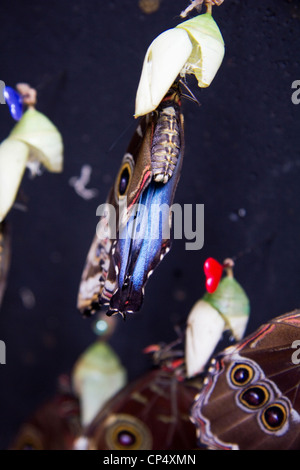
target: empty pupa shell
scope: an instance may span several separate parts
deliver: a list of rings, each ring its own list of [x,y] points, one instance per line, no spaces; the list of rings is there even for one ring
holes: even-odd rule
[[[159,35],[151,44],[147,50],[143,65],[142,72],[136,95],[135,113],[135,117],[141,116],[150,112],[157,108],[161,101],[172,85],[180,72],[184,67],[186,62],[192,51],[192,44],[187,33],[183,30],[174,28],[166,31]]]
[[[158,36],[151,44],[148,49],[144,60],[142,72],[136,96],[135,117],[141,116],[154,110],[159,104],[168,91],[179,74],[183,76],[186,74],[195,74],[199,87],[206,87],[210,85],[220,66],[224,56],[224,41],[217,25],[210,13],[205,13],[180,24],[175,28],[166,31]]]
[[[250,305],[249,300],[244,290],[232,275],[228,275],[221,280],[219,285],[215,292],[211,294],[208,293],[204,295],[203,299],[209,303],[213,307],[222,315],[226,323],[226,329],[230,330],[234,337],[238,342],[244,335],[250,315]]]
[[[27,163],[29,156],[29,147],[23,142],[7,138],[0,144],[0,222],[2,222],[14,203]]]
[[[0,144],[0,222],[3,220],[11,208],[15,200],[26,166],[33,172],[42,164],[51,172],[61,172],[63,167],[63,144],[61,135],[52,122],[44,115],[35,109],[30,107],[14,127],[8,137]]]
[[[120,390],[126,384],[127,378],[126,372],[114,350],[105,341],[96,341],[81,355],[75,364],[73,369],[72,376],[73,387],[80,400],[81,406],[81,417],[82,425],[85,426],[91,421],[107,400]]]
[[[210,358],[223,333],[225,326],[225,321],[218,311],[207,302],[202,299],[195,303],[188,316],[185,337],[185,351],[186,373],[188,378],[192,377],[202,372],[206,364]]]
[[[55,125],[43,114],[38,111],[34,108],[30,106],[24,114],[19,122],[14,127],[9,136],[10,139],[18,140],[23,142],[30,146],[30,160],[36,160],[45,166],[48,171],[53,172],[61,172],[63,168],[63,144],[61,135]]]

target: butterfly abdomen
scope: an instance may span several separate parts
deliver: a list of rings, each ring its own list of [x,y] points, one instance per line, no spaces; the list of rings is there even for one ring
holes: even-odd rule
[[[178,160],[181,145],[180,138],[180,116],[178,106],[168,105],[170,106],[165,107],[160,111],[154,132],[153,137],[151,153],[151,161],[153,177],[156,182],[166,183],[172,176]]]

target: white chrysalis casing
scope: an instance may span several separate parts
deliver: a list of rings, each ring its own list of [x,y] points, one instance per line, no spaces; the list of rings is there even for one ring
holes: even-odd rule
[[[180,24],[176,27],[168,30],[159,35],[151,44],[147,50],[143,65],[141,76],[136,96],[135,117],[142,116],[156,109],[159,104],[174,82],[178,75],[194,74],[197,79],[199,87],[206,87],[210,85],[218,70],[222,62],[224,55],[224,42],[220,31],[216,23],[209,12],[197,16]]]
[[[81,421],[83,426],[88,425],[107,400],[120,390],[126,384],[127,378],[127,374],[114,350],[110,347],[108,343],[104,341],[97,341],[89,347],[83,353],[76,362],[73,369],[72,378],[74,390],[79,398],[81,406]]]

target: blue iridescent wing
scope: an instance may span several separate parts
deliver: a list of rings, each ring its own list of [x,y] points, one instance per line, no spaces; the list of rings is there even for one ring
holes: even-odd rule
[[[183,117],[181,113],[179,88],[177,87],[170,91],[156,111],[144,117],[138,126],[124,157],[114,185],[107,200],[108,206],[107,217],[102,218],[101,223],[106,229],[106,236],[95,237],[92,245],[81,281],[78,300],[78,307],[84,313],[93,313],[102,306],[106,307],[108,315],[119,313],[124,317],[128,313],[133,313],[140,310],[143,300],[144,288],[148,278],[170,248],[170,212],[181,170],[184,143],[183,128]]]

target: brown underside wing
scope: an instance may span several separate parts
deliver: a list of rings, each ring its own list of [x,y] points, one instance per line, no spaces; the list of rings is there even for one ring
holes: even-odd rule
[[[149,372],[126,387],[107,403],[85,432],[89,449],[108,450],[147,450],[192,449],[196,448],[196,436],[195,429],[189,418],[189,413],[193,400],[199,389],[196,381],[179,381],[173,370],[160,367]]]
[[[50,400],[38,408],[31,418],[21,426],[11,446],[11,450],[72,450],[74,441],[81,433],[80,416],[79,404],[78,400],[71,391],[68,379],[63,375],[60,379],[60,389],[54,398]]]
[[[300,347],[300,309],[276,318],[263,325],[254,333],[235,345],[226,349],[212,360],[204,386],[194,403],[191,416],[196,427],[199,443],[213,449],[251,449],[255,450],[288,449],[300,449],[300,369],[299,365]]]

